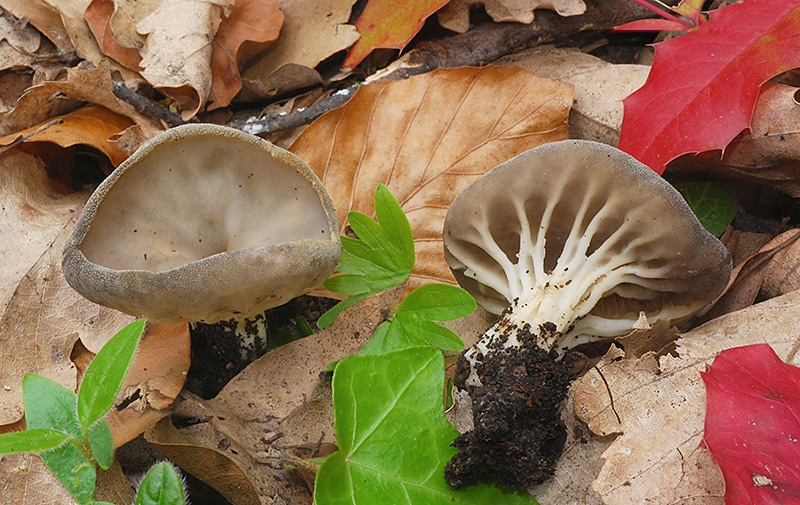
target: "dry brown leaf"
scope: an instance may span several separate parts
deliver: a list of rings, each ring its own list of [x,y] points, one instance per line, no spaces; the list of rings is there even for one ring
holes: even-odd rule
[[[44,464],[37,454],[20,454],[4,455],[0,460],[0,480],[2,480],[2,500],[3,504],[26,505],[78,505],[74,499]],[[107,471],[98,471],[97,476],[97,482],[95,499],[120,504],[133,502],[134,494],[128,482],[119,465],[115,462]]]
[[[798,88],[774,83],[767,83],[762,87],[752,120],[749,135],[727,147],[722,162],[730,167],[730,170],[739,175],[758,180],[796,197],[800,196],[800,176],[797,170],[797,164],[800,159],[800,105],[798,101]]]
[[[180,323],[173,325],[149,325],[143,336],[130,369],[125,378],[115,403],[116,407],[125,404],[123,410],[113,409],[106,418],[111,428],[115,447],[119,447],[132,440],[169,414],[169,409],[182,389],[190,367],[191,341],[188,324]]]
[[[570,85],[534,76],[524,70],[505,67],[443,69],[399,81],[362,86],[347,104],[322,116],[306,129],[290,148],[314,169],[333,199],[340,225],[345,231],[347,212],[354,210],[373,215],[373,194],[378,183],[384,184],[393,192],[409,219],[415,237],[416,261],[410,286],[433,281],[454,283],[442,253],[442,225],[447,208],[457,193],[494,166],[530,148],[567,137],[567,121],[573,91]]]
[[[699,374],[723,349],[758,343],[768,343],[784,361],[797,366],[800,362],[797,351],[800,346],[795,322],[800,316],[800,291],[793,292],[718,318],[683,335],[677,346],[678,356],[667,355],[660,358],[648,354],[637,360],[620,359],[620,351],[611,354],[578,381],[574,399],[576,413],[598,435],[622,433],[602,456],[605,462],[593,485],[607,505],[667,504],[682,503],[723,505],[724,482],[721,473],[701,444],[705,411],[705,390]]]
[[[88,25],[84,19],[83,15],[90,0],[42,0],[40,1],[48,6],[60,16],[67,35],[75,49],[76,54],[81,58],[89,61],[97,65],[105,58],[97,43]]]
[[[20,141],[28,145],[30,151],[36,152],[36,144],[41,142],[52,143],[64,148],[80,145],[92,147],[106,155],[111,163],[116,167],[129,156],[108,139],[124,131],[134,124],[129,118],[112,112],[102,107],[94,105],[89,105],[53,119],[60,119],[60,122],[41,130],[42,125],[37,125],[13,134],[0,138],[0,146],[5,146]]]
[[[761,294],[768,298],[779,296],[800,288],[800,243],[795,239],[800,238],[800,229],[793,229],[781,234],[766,245],[763,249],[780,248],[771,260],[765,269],[761,286]],[[779,248],[788,242],[787,247]]]
[[[165,0],[139,0],[135,1],[123,0],[113,0],[114,6],[114,12],[110,20],[111,30],[117,43],[124,47],[138,50],[142,48],[145,42],[145,36],[137,32],[136,28],[137,24],[146,18],[162,4]]]
[[[172,0],[165,0],[148,16],[136,25],[137,32],[146,36],[145,45],[140,49],[142,74],[148,82],[175,100],[179,106],[184,120],[190,119],[203,107],[210,93],[211,83],[210,61],[213,47],[212,40],[218,29],[224,13],[233,6],[234,0],[205,0],[188,2]]]
[[[239,70],[242,64],[267,47],[278,38],[284,18],[275,0],[237,0],[229,15],[223,19],[214,38],[214,45],[210,64],[212,76],[208,111],[227,106],[242,88],[242,82]]]
[[[93,34],[102,52],[123,65],[133,70],[140,70],[141,57],[137,49],[120,45],[117,40],[110,24],[111,18],[114,14],[115,5],[113,0],[91,0],[84,13],[84,18]],[[136,6],[140,2],[123,2],[123,4]]]
[[[556,11],[560,16],[573,16],[583,14],[587,8],[582,0],[452,0],[438,12],[438,20],[440,25],[450,30],[462,33],[466,32],[470,27],[469,16],[470,7],[475,4],[483,4],[488,15],[496,22],[515,22],[529,24],[534,20],[534,9],[548,9]]]
[[[644,65],[634,65],[612,64],[593,56],[579,51],[562,49],[535,49],[514,54],[501,59],[496,63],[523,68],[539,76],[571,83],[575,88],[575,99],[570,117],[570,138],[593,140],[617,146],[623,114],[623,99],[643,85],[651,68]]]
[[[659,356],[672,351],[676,340],[679,336],[678,330],[668,322],[660,320],[656,321],[651,327],[648,322],[644,313],[640,313],[640,321],[643,323],[625,336],[615,338],[616,342],[623,346],[626,358],[639,358],[645,354],[652,352]]]
[[[165,129],[157,120],[138,112],[130,105],[121,101],[113,94],[111,72],[109,68],[101,65],[97,68],[86,68],[81,66],[68,69],[66,79],[62,81],[49,81],[32,87],[21,97],[15,108],[6,113],[0,114],[0,135],[7,135],[45,122],[49,119],[75,109],[83,102],[93,103],[104,107],[116,113],[130,118],[141,127],[145,135],[149,138]]]
[[[81,297],[68,286],[61,272],[61,251],[88,194],[80,193],[65,196],[57,194],[50,188],[43,167],[34,157],[13,151],[0,156],[0,206],[3,210],[0,219],[0,273],[0,355],[7,357],[0,368],[0,426],[20,420],[23,416],[21,381],[24,373],[38,373],[74,390],[76,385],[76,370],[69,357],[76,339],[108,339],[132,319],[128,316],[96,305]]]
[[[324,2],[317,0],[276,0],[285,17],[280,37],[269,49],[261,53],[243,72],[244,85],[251,91],[262,96],[269,96],[319,84],[322,80],[320,76],[314,69],[318,64],[337,52],[346,49],[358,39],[359,35],[354,26],[347,24],[355,0],[331,0]]]
[[[76,50],[68,34],[61,17],[58,12],[45,2],[41,2],[28,0],[0,0],[0,6],[14,15],[18,19],[26,19],[50,40],[65,54]]]
[[[39,32],[30,26],[26,20],[20,20],[15,18],[5,11],[0,10],[0,41],[6,41],[11,46],[22,53],[31,54],[37,51],[41,43],[41,38]]]
[[[793,279],[796,274],[786,272],[781,263],[788,261],[797,254],[796,244],[800,236],[800,229],[793,229],[785,232],[763,246],[760,250],[732,269],[729,283],[723,294],[708,312],[702,316],[702,321],[708,321],[725,314],[751,306],[761,290],[765,276],[782,277],[786,275]],[[789,291],[776,290],[771,296],[782,294]],[[774,261],[780,262],[773,266]]]

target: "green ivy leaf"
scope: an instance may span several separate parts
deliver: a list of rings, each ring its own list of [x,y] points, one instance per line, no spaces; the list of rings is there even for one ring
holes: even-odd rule
[[[340,362],[334,371],[333,392],[336,438],[340,451],[332,455],[323,462],[317,475],[314,497],[316,505],[379,505],[405,503],[433,505],[458,504],[482,505],[496,503],[516,505],[537,503],[531,497],[520,493],[505,492],[494,486],[476,485],[464,490],[453,491],[444,480],[444,466],[456,451],[450,445],[458,433],[444,418],[442,399],[444,383],[444,362],[441,352],[431,347],[415,347],[378,356],[352,356]]]
[[[31,453],[36,453],[56,447],[67,439],[68,435],[64,432],[48,429],[29,429],[25,431],[11,432],[0,435],[0,454],[8,454],[24,452]]]
[[[379,185],[376,189],[374,198],[377,222],[360,212],[349,212],[348,219],[351,228],[358,238],[342,237],[343,249],[337,269],[340,274],[326,280],[324,284],[327,289],[333,292],[351,295],[324,314],[317,323],[320,328],[330,325],[339,313],[357,301],[400,284],[406,280],[414,267],[415,259],[413,236],[409,223],[402,209],[390,191],[384,185]]]
[[[78,395],[77,409],[81,427],[85,431],[100,418],[111,408],[129,368],[143,331],[145,320],[139,320],[129,324],[108,341],[93,359],[86,371]]]
[[[101,418],[91,425],[87,432],[87,439],[93,456],[99,466],[104,470],[108,470],[113,462],[114,448],[112,433],[106,420]]]
[[[135,500],[134,505],[185,505],[186,502],[182,479],[175,468],[170,464],[166,462],[160,462],[155,465],[148,471],[139,488]]]
[[[381,324],[361,351],[360,354],[380,354],[396,350],[422,345],[430,345],[447,350],[458,350],[464,348],[464,343],[455,332],[433,321],[450,321],[467,315],[475,309],[476,303],[473,297],[466,291],[458,287],[442,284],[426,284],[416,289],[408,295],[398,307],[390,321]]]
[[[707,231],[718,237],[722,235],[726,228],[732,221],[735,216],[737,208],[736,202],[731,192],[725,185],[712,181],[688,181],[674,184]]]

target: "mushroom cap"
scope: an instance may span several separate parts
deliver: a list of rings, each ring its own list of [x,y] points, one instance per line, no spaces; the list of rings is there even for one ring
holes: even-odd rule
[[[248,317],[310,291],[332,273],[342,249],[332,201],[313,171],[298,157],[259,138],[231,128],[208,124],[194,124],[170,129],[145,143],[100,184],[88,201],[64,250],[62,268],[69,284],[89,300],[152,321],[199,321],[211,323],[224,319]]]
[[[563,335],[609,337],[628,333],[642,310],[651,322],[660,319],[682,321],[696,313],[722,292],[730,275],[731,257],[721,242],[705,230],[677,190],[642,163],[614,147],[592,141],[566,140],[536,147],[492,169],[455,197],[444,222],[444,254],[459,284],[473,294],[480,305],[498,315],[535,287],[541,292],[554,289],[570,293],[551,313],[573,311]]]

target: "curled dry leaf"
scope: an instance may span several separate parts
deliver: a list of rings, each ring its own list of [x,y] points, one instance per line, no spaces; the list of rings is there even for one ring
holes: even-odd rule
[[[38,31],[32,27],[28,25],[27,21],[17,19],[0,9],[0,42],[5,41],[13,48],[23,53],[31,54],[37,51],[41,43],[41,37]]]
[[[483,4],[488,15],[496,22],[515,22],[529,24],[534,20],[534,9],[548,9],[556,11],[560,16],[573,16],[582,14],[587,10],[583,0],[451,0],[438,14],[438,21],[445,28],[461,33],[465,32],[470,28],[469,11],[471,6],[475,4]]]
[[[770,186],[796,197],[800,197],[800,178],[797,173],[797,164],[800,159],[800,107],[798,101],[798,88],[774,83],[764,85],[758,99],[750,127],[750,133],[726,148],[722,161],[732,175]]]
[[[318,64],[335,53],[351,46],[360,36],[353,25],[347,24],[352,7],[356,0],[331,0],[324,2],[317,0],[276,0],[284,16],[284,23],[280,36],[276,42],[252,61],[243,73],[244,84],[251,91],[262,96],[271,96],[322,83],[321,77],[314,69]]]
[[[24,373],[39,373],[73,390],[76,386],[76,370],[69,358],[76,339],[100,340],[109,338],[132,319],[128,316],[93,304],[69,288],[61,272],[61,252],[88,194],[59,195],[50,188],[43,167],[35,158],[24,153],[13,151],[0,156],[0,204],[0,235],[4,238],[0,244],[0,354],[9,357],[0,370],[0,426],[20,420],[23,414],[21,380]]]
[[[242,64],[277,40],[284,18],[275,0],[236,0],[228,16],[223,19],[214,38],[214,45],[210,62],[212,77],[208,109],[212,110],[229,105],[241,89],[242,82],[239,70]]]
[[[147,81],[175,100],[179,105],[183,119],[187,120],[196,114],[205,103],[210,93],[212,79],[210,65],[213,46],[210,41],[217,32],[223,16],[233,6],[234,0],[204,0],[188,2],[163,2],[148,16],[136,25],[136,31],[146,36],[145,45],[140,49],[142,74]]]
[[[410,286],[433,281],[453,283],[453,278],[443,258],[442,229],[445,213],[455,195],[492,167],[530,148],[567,137],[567,120],[572,99],[571,85],[537,77],[524,70],[504,67],[484,67],[439,70],[404,80],[362,86],[347,104],[322,116],[305,130],[289,149],[306,161],[322,180],[334,203],[342,232],[346,230],[348,212],[354,210],[373,215],[373,193],[378,183],[386,185],[396,197],[409,219],[414,236],[417,259]]]
[[[92,0],[85,10],[84,17],[102,52],[123,65],[133,70],[140,70],[141,56],[136,48],[123,46],[118,42],[110,22],[112,17],[115,13],[115,2],[111,0]],[[136,6],[141,2],[121,2],[121,4]]]
[[[11,13],[18,19],[28,19],[31,25],[35,27],[51,41],[55,44],[56,47],[64,53],[74,52],[75,48],[69,36],[59,13],[44,2],[33,2],[29,0],[0,0],[0,7]]]
[[[725,314],[748,307],[753,304],[760,292],[769,298],[795,290],[798,283],[798,274],[793,271],[800,253],[800,229],[793,229],[785,232],[764,245],[761,249],[733,268],[728,286],[723,294],[708,312],[701,317],[701,321],[708,321]]]
[[[87,102],[99,105],[116,113],[129,118],[141,127],[143,132],[148,138],[153,136],[164,129],[158,121],[137,111],[130,105],[121,101],[113,94],[111,72],[107,66],[102,65],[97,68],[78,67],[67,69],[66,80],[48,81],[30,88],[20,99],[13,110],[0,114],[0,135],[7,135],[45,122],[49,119],[58,116],[75,109],[83,102]]]
[[[800,360],[794,351],[800,343],[794,323],[800,315],[800,291],[793,292],[718,318],[683,335],[677,344],[677,356],[668,355],[658,358],[648,353],[638,360],[622,359],[620,351],[611,352],[594,368],[578,381],[574,399],[575,413],[596,433],[602,435],[621,433],[603,455],[605,462],[593,485],[606,504],[663,504],[684,503],[723,504],[724,485],[721,472],[701,445],[705,412],[705,393],[700,374],[716,355],[724,349],[757,343],[767,343],[785,360],[796,366]]]
[[[593,140],[612,145],[617,145],[623,117],[623,100],[629,95],[644,84],[651,67],[643,65],[612,64],[591,55],[576,50],[556,49],[534,49],[513,54],[498,60],[497,64],[523,68],[538,76],[565,82],[573,85],[575,90],[574,104],[570,116],[570,138]]]
[[[143,336],[115,403],[115,407],[106,418],[110,425],[115,447],[119,447],[131,441],[168,414],[169,409],[181,391],[190,367],[191,341],[188,322],[171,325],[149,325]]]
[[[134,124],[128,117],[117,114],[99,106],[90,105],[49,120],[43,125],[37,125],[13,134],[0,138],[0,146],[6,146],[13,143],[22,142],[32,151],[36,153],[36,143],[51,143],[63,148],[67,148],[77,145],[84,145],[96,149],[105,155],[115,167],[127,158],[127,154],[109,140]],[[41,128],[54,120],[61,120],[44,129]]]

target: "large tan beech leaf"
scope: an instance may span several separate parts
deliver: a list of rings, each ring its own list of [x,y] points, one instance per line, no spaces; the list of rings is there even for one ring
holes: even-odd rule
[[[576,415],[597,435],[620,434],[602,456],[605,462],[592,486],[606,505],[625,505],[690,503],[694,505],[724,505],[724,483],[721,472],[701,443],[705,416],[705,390],[700,374],[719,352],[726,349],[759,343],[768,343],[785,362],[797,366],[800,362],[797,351],[800,346],[796,323],[800,315],[800,291],[793,291],[787,294],[717,318],[683,335],[677,342],[677,356],[667,355],[658,358],[650,352],[638,359],[621,359],[621,352],[613,348],[606,357],[578,381],[573,400]]]
[[[454,282],[442,253],[442,227],[446,210],[457,193],[494,166],[526,150],[548,142],[567,139],[568,119],[573,93],[571,85],[537,77],[522,69],[499,67],[465,68],[439,70],[404,80],[363,86],[347,104],[322,116],[308,127],[289,149],[307,162],[320,178],[331,196],[344,233],[347,213],[354,210],[373,216],[373,196],[377,184],[385,184],[396,197],[409,219],[414,235],[417,259],[410,286],[428,282]]]
[[[24,373],[36,373],[45,376],[72,390],[76,390],[77,370],[70,358],[71,350],[79,337],[93,352],[133,318],[90,302],[69,287],[61,272],[61,250],[89,193],[59,195],[49,187],[44,169],[35,157],[19,152],[12,151],[0,156],[0,235],[0,357],[0,426],[18,421],[23,415],[21,384]]]

